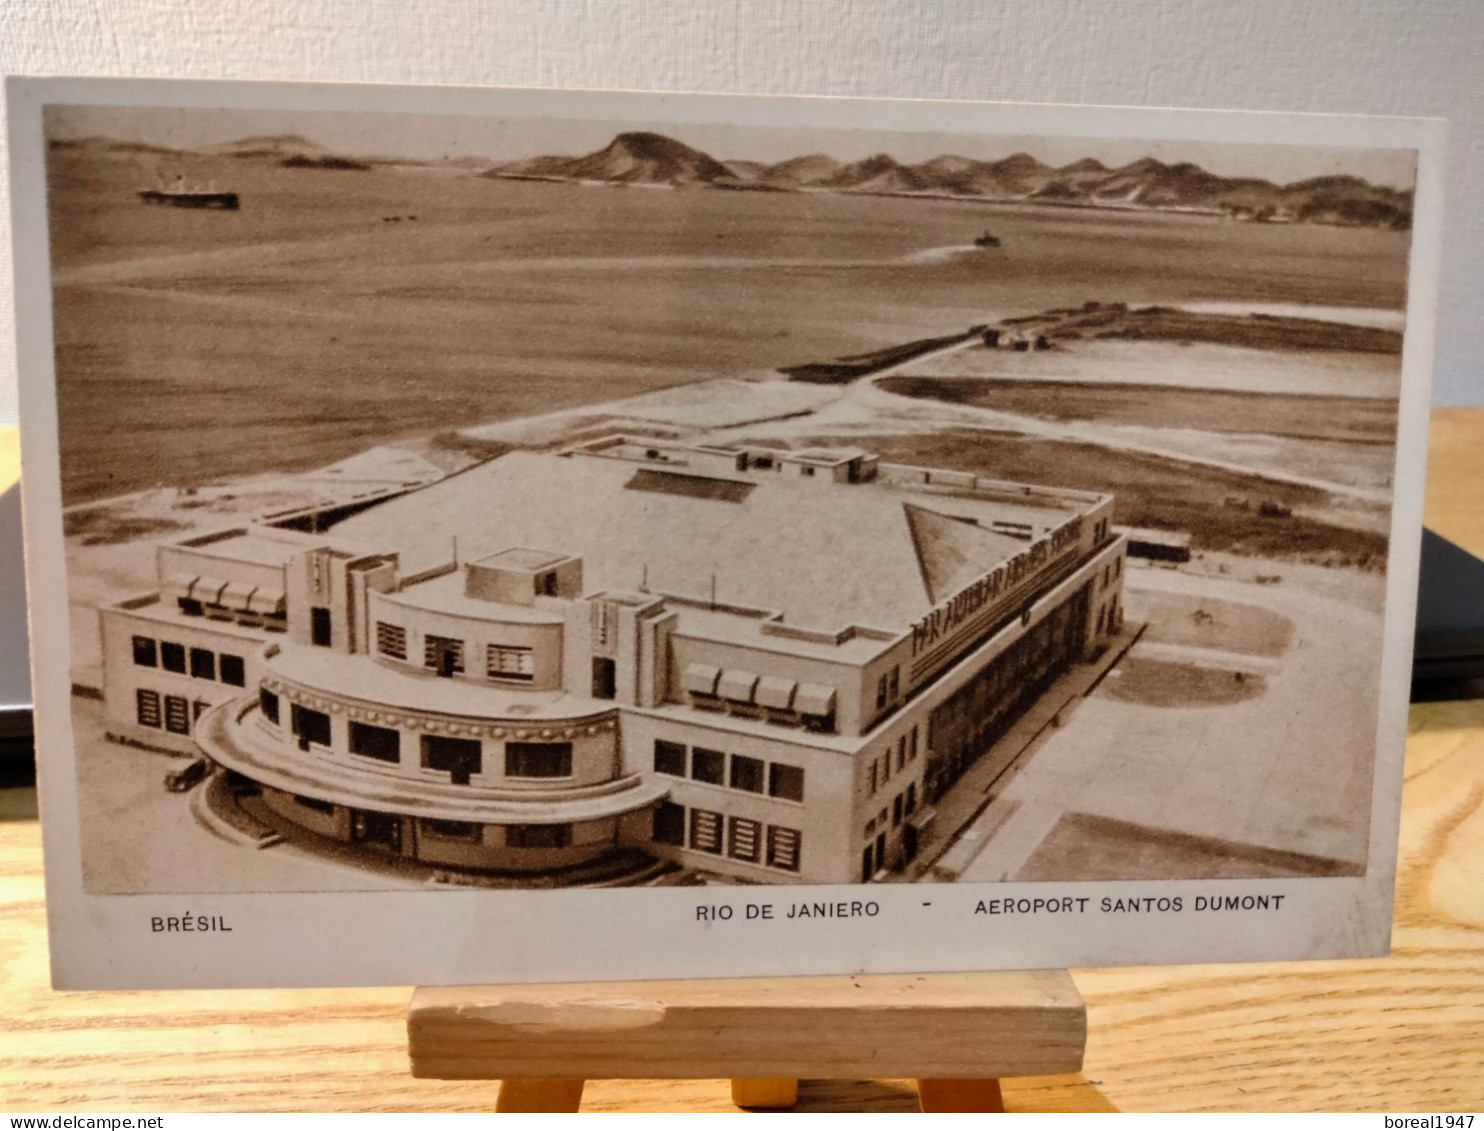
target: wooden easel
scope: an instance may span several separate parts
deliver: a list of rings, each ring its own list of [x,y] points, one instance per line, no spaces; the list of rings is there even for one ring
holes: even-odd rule
[[[880,975],[416,989],[408,1010],[409,1049],[413,1076],[440,1079],[499,1079],[498,1112],[576,1112],[586,1079],[731,1078],[733,1103],[748,1108],[789,1108],[796,1102],[798,1079],[917,1078],[921,1108],[927,1112],[1003,1112],[1000,1078],[1080,1071],[1086,1040],[1086,1007],[1065,970],[966,974]]]

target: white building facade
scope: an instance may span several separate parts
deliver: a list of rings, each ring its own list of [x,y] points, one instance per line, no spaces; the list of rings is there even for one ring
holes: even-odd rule
[[[908,863],[935,835],[932,806],[1066,670],[1102,649],[1121,624],[1124,540],[1110,529],[1112,498],[882,463],[866,451],[709,448],[618,437],[560,454],[514,453],[351,518],[321,536],[256,526],[223,531],[159,548],[160,589],[103,610],[104,689],[111,734],[122,740],[204,755],[220,772],[217,797],[306,842],[434,867],[550,884],[633,881],[667,866],[752,882],[868,882]]]

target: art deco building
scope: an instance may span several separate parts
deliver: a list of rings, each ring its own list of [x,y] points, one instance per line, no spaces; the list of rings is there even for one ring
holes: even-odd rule
[[[860,882],[902,865],[932,836],[933,803],[1074,663],[1093,654],[1120,625],[1124,540],[1110,530],[1111,497],[882,463],[865,451],[710,448],[616,437],[557,455],[515,452],[345,520],[324,536],[256,526],[195,537],[159,549],[160,590],[103,610],[105,700],[115,738],[202,753],[261,816],[291,834],[445,868],[528,875],[545,883],[585,875],[608,859],[655,860],[756,882]]]

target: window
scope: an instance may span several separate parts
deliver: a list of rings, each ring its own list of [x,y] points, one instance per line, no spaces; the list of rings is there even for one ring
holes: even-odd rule
[[[501,645],[489,645],[487,649],[487,674],[489,678],[530,682],[534,675],[533,655],[531,648]]]
[[[616,664],[613,659],[601,657],[592,657],[592,697],[600,699],[614,699],[616,695]]]
[[[803,802],[804,788],[804,770],[799,767],[774,763],[770,767],[769,794],[774,797],[799,802]]]
[[[145,689],[137,689],[136,694],[136,719],[140,725],[156,729],[160,728],[162,723],[160,697],[156,691]]]
[[[427,635],[425,639],[424,658],[425,667],[435,670],[439,676],[450,677],[454,674],[464,672],[463,641],[435,635]]]
[[[244,687],[246,683],[244,659],[241,657],[222,653],[219,657],[219,673],[221,682],[233,686]]]
[[[758,759],[734,754],[731,760],[730,784],[732,788],[761,794],[764,790],[764,763]]]
[[[684,842],[686,812],[685,807],[666,801],[660,803],[654,811],[652,839],[656,843],[681,846]]]
[[[216,680],[216,669],[215,654],[207,649],[192,647],[190,651],[190,673],[193,678],[208,680]]]
[[[450,840],[478,843],[481,839],[481,828],[477,823],[452,820],[426,818],[419,821],[419,831],[424,835],[435,839]]]
[[[536,595],[558,596],[557,581],[557,576],[555,572],[548,572],[540,575],[536,578],[535,591]]]
[[[322,712],[306,708],[296,704],[291,704],[291,732],[298,738],[300,749],[307,750],[311,743],[326,746],[331,745],[331,724],[329,716]]]
[[[690,816],[690,829],[689,844],[692,849],[720,855],[722,851],[722,815],[716,812],[692,808]]]
[[[1121,576],[1122,557],[1114,559],[1114,577],[1117,578]]]
[[[210,705],[204,700],[197,699],[192,703],[191,712],[191,717],[193,725],[201,716]]]
[[[152,638],[137,635],[132,638],[133,663],[140,666],[153,667],[158,666],[158,658],[156,641]]]
[[[919,730],[918,726],[914,725],[910,733],[908,747],[908,762],[912,761],[916,759],[918,752],[919,734]]]
[[[425,768],[449,772],[452,784],[469,785],[472,774],[482,772],[482,746],[478,739],[464,739],[424,734],[421,738],[421,765]]]
[[[899,696],[899,689],[900,669],[895,666],[888,674],[888,697],[890,702],[895,703]]]
[[[801,841],[801,833],[797,830],[769,825],[767,833],[767,864],[772,867],[794,872],[798,872],[800,867]]]
[[[186,650],[181,644],[168,642],[160,642],[160,654],[161,666],[166,670],[182,674],[186,672]]]
[[[762,826],[757,821],[732,816],[728,822],[728,840],[727,855],[735,859],[755,863],[759,860],[760,856]]]
[[[887,701],[887,676],[884,674],[878,677],[878,682],[876,700],[876,706],[877,710],[885,708]]]
[[[891,774],[891,749],[889,746],[885,753],[880,756],[879,763],[879,781],[883,786],[890,780]]]
[[[869,776],[868,795],[875,793],[879,786],[878,775],[878,764],[875,758],[871,759],[869,771]]]
[[[899,794],[893,799],[892,812],[892,823],[893,827],[898,827],[901,823],[903,815],[903,796]]]
[[[395,764],[400,761],[400,733],[394,729],[352,721],[349,725],[349,748],[351,753]]]
[[[697,747],[692,750],[691,776],[693,780],[721,786],[724,782],[725,755],[719,751]]]
[[[197,617],[204,615],[204,608],[202,604],[199,600],[188,598],[179,598],[177,603],[179,610],[183,615]]]
[[[899,772],[903,769],[906,763],[906,745],[907,739],[905,733],[900,735],[897,741],[895,770]]]
[[[378,621],[376,631],[377,649],[380,654],[404,661],[407,656],[407,635],[405,627]]]
[[[505,748],[505,773],[507,777],[540,778],[570,777],[572,773],[572,743],[507,742]]]
[[[167,695],[164,700],[165,729],[172,733],[185,735],[190,733],[190,716],[189,705],[186,699],[182,697]]]
[[[915,812],[917,804],[916,793],[916,782],[909,785],[906,795],[904,809],[906,815],[909,816]]]
[[[657,739],[654,744],[654,771],[680,777],[685,777],[687,747],[681,744]]]
[[[551,825],[514,825],[506,827],[506,845],[510,847],[531,848],[558,848],[570,846],[572,829],[571,824],[553,824]]]
[[[294,795],[293,799],[296,804],[307,809],[329,815],[334,813],[335,807],[333,803],[316,798],[300,795]]]
[[[328,607],[316,606],[311,608],[311,643],[316,646],[329,647],[332,641],[332,629],[330,611]]]
[[[279,701],[278,695],[266,689],[259,689],[259,701],[260,709],[265,718],[276,725],[280,722]]]

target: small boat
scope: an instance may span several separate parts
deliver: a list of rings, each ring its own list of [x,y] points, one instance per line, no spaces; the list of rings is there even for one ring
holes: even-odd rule
[[[980,248],[997,248],[1001,246],[1001,242],[999,238],[988,232],[984,232],[973,240],[974,246]]]
[[[168,188],[161,182],[155,188],[138,190],[138,196],[147,205],[166,205],[184,208],[236,211],[241,206],[237,192],[218,191],[213,183],[206,186],[187,186],[182,174]]]

